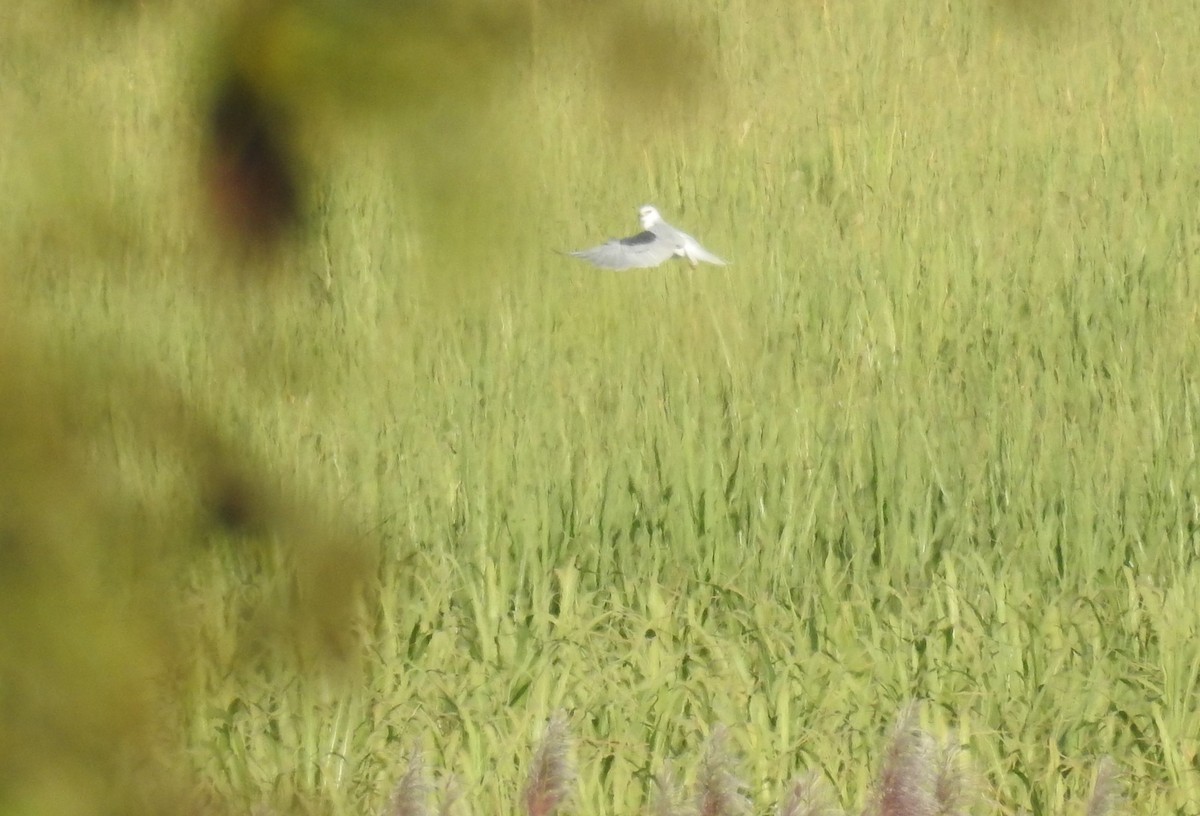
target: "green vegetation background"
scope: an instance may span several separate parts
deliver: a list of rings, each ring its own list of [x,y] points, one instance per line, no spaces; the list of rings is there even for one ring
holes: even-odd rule
[[[1134,813],[1200,813],[1200,471],[1197,467],[1200,291],[1200,25],[1190,3],[981,4],[717,0],[638,17],[649,29],[535,4],[525,48],[482,102],[462,88],[437,50],[412,58],[424,84],[363,91],[359,106],[389,111],[372,118],[308,100],[351,90],[350,81],[294,68],[358,46],[331,5],[296,3],[276,26],[249,29],[264,89],[293,115],[311,197],[304,227],[280,249],[243,253],[213,225],[203,199],[204,98],[235,16],[183,3],[83,5],[17,2],[1,14],[0,100],[0,450],[0,811],[17,814],[125,813],[196,795],[208,808],[378,812],[413,745],[459,781],[469,813],[513,810],[532,743],[552,710],[565,708],[578,741],[578,813],[636,813],[663,762],[694,757],[714,724],[728,725],[760,813],[801,769],[819,771],[849,808],[863,805],[897,712],[916,700],[929,727],[968,749],[990,811],[1060,813],[1087,791],[1097,759],[1110,754],[1125,771]],[[555,253],[633,230],[637,205],[651,202],[733,265],[602,274]]]

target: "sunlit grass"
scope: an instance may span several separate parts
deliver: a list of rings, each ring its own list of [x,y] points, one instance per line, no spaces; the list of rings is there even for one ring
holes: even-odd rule
[[[621,20],[581,21],[548,6],[497,97],[464,110],[321,121],[297,136],[309,208],[281,247],[248,253],[213,230],[201,191],[205,80],[195,9],[16,9],[5,41],[0,173],[8,190],[0,236],[0,392],[1,702],[25,712],[0,731],[0,810],[32,814],[84,813],[95,803],[135,812],[110,779],[148,755],[156,758],[140,801],[199,802],[214,812],[419,813],[453,776],[457,814],[557,810],[566,794],[531,799],[529,775],[549,717],[574,738],[568,807],[579,813],[683,813],[705,767],[760,813],[854,812],[882,801],[941,801],[941,772],[952,763],[990,812],[1103,812],[1127,789],[1133,813],[1189,812],[1200,802],[1197,578],[1198,207],[1191,167],[1200,166],[1200,40],[1187,7],[1124,5],[1034,14],[1020,2],[958,8],[726,2],[702,14],[650,21],[679,35],[660,68],[695,59],[678,106],[629,94],[656,60],[621,62]],[[556,253],[628,231],[643,202],[703,238],[731,267],[604,274]],[[910,725],[932,789],[885,798]]]

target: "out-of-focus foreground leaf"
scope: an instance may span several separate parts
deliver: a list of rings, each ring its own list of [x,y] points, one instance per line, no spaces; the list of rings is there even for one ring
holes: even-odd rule
[[[607,102],[611,121],[664,127],[686,126],[708,100],[722,95],[711,57],[681,20],[637,2],[591,3],[462,0],[376,4],[276,0],[252,4],[229,15],[211,57],[208,126],[209,173],[216,213],[234,235],[256,244],[269,244],[303,221],[309,172],[320,165],[330,142],[358,131],[366,122],[381,123],[410,161],[426,171],[415,175],[417,205],[436,212],[429,225],[451,224],[433,236],[463,252],[464,268],[479,260],[460,239],[465,230],[483,244],[518,227],[510,202],[534,180],[521,177],[520,159],[537,149],[528,139],[521,91],[532,81],[538,49],[585,48],[597,61],[591,93]]]
[[[0,341],[0,522],[0,745],[0,810],[6,814],[157,813],[187,809],[199,785],[181,775],[171,749],[174,706],[168,695],[206,653],[196,650],[197,629],[181,599],[181,579],[191,566],[219,553],[210,546],[223,538],[244,550],[243,559],[266,547],[283,549],[286,590],[264,607],[247,607],[243,661],[292,661],[313,667],[344,661],[356,649],[353,618],[366,583],[367,558],[356,536],[327,515],[279,494],[272,477],[239,452],[164,385],[114,366],[103,379],[28,342],[35,335],[10,314]],[[168,456],[180,466],[172,502],[148,507],[122,488],[121,468],[109,453],[115,441],[109,433],[118,425],[140,429],[120,457]]]

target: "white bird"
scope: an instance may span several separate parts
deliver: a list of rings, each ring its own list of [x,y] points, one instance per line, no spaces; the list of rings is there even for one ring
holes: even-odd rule
[[[647,205],[640,208],[639,215],[643,231],[631,237],[610,240],[599,246],[568,253],[601,268],[619,270],[656,267],[674,257],[685,258],[694,269],[701,262],[724,266],[726,261],[708,251],[692,236],[679,230],[665,221],[655,207]]]

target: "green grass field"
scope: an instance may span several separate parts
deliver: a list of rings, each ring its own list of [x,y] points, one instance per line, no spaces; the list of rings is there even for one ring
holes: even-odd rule
[[[294,113],[308,179],[305,226],[274,251],[243,253],[211,223],[200,179],[206,85],[220,69],[229,17],[182,3],[21,3],[0,16],[0,457],[0,785],[0,813],[43,816],[94,813],[381,813],[413,749],[461,791],[461,814],[513,813],[546,718],[565,710],[578,774],[572,808],[581,815],[646,813],[654,779],[668,764],[691,781],[710,733],[724,725],[755,814],[768,814],[798,774],[815,771],[846,813],[870,807],[893,727],[911,703],[924,729],[966,752],[983,813],[1083,814],[1102,757],[1118,763],[1132,814],[1200,813],[1200,194],[1200,22],[1187,2],[928,4],[715,0],[630,16],[533,4],[528,43],[481,100],[410,31],[392,44],[430,77],[364,92],[352,117],[312,97],[358,90],[319,60],[360,46],[318,2],[291,7],[299,18],[250,40],[266,89]],[[602,273],[558,253],[633,232],[643,202],[697,237],[731,266]]]

